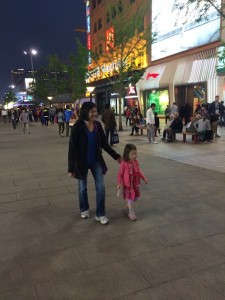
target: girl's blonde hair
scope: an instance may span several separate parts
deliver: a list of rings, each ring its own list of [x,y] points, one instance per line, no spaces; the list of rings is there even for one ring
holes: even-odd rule
[[[129,161],[129,155],[131,151],[137,150],[136,146],[132,144],[126,144],[124,150],[123,154],[123,158],[125,161]]]

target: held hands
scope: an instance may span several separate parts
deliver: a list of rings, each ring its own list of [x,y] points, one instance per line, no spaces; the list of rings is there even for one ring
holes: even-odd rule
[[[74,177],[74,173],[68,173],[68,177]]]
[[[143,180],[145,183],[146,184],[148,184],[148,179],[145,177]]]
[[[122,161],[121,155],[117,160],[118,163],[120,164]]]
[[[120,195],[121,188],[119,184],[117,187],[117,197],[121,196]]]

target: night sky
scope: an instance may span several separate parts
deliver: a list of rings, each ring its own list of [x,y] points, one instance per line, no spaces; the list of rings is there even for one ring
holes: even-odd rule
[[[23,51],[34,48],[38,51],[38,55],[33,56],[34,69],[46,64],[46,56],[56,54],[65,61],[71,53],[75,53],[76,49],[75,36],[79,37],[84,43],[86,38],[85,33],[75,32],[75,28],[82,27],[86,27],[85,10],[85,4],[83,0],[0,0],[0,77],[0,100],[8,90],[8,86],[11,85],[11,70],[21,68],[31,70],[31,65],[30,56],[23,55]]]

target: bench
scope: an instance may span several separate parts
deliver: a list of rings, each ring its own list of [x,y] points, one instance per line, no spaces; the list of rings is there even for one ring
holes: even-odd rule
[[[183,137],[183,142],[186,142],[186,135],[191,135],[192,137],[192,142],[193,140],[195,144],[196,143],[198,142],[198,133],[196,132],[193,133],[193,132],[182,131]]]

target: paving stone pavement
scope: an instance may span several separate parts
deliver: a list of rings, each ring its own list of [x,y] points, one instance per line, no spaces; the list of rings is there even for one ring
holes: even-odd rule
[[[30,135],[24,135],[20,125],[14,133],[11,124],[4,124],[0,121],[0,247],[0,300],[111,300],[115,299],[122,300],[219,300],[225,299],[225,205],[224,193],[225,179],[225,161],[224,157],[225,129],[220,129],[221,138],[210,144],[194,144],[190,141],[183,143],[180,135],[177,142],[170,144],[163,143],[158,136],[159,145],[147,144],[146,136],[129,136],[129,127],[120,133],[120,144],[113,147],[121,154],[126,143],[131,142],[137,145],[140,164],[150,183],[141,187],[141,198],[136,205],[138,222],[130,222],[123,212],[124,203],[122,199],[116,197],[116,177],[118,166],[106,153],[105,156],[109,170],[105,178],[107,215],[111,221],[109,225],[103,226],[94,220],[95,200],[95,192],[93,180],[89,176],[89,195],[91,210],[91,218],[81,221],[78,205],[76,180],[67,177],[67,161],[68,137],[58,138],[57,125],[47,127],[32,123]]]

